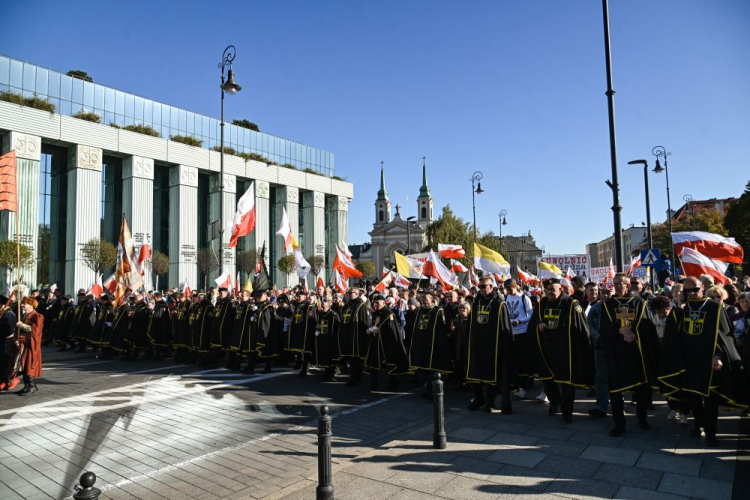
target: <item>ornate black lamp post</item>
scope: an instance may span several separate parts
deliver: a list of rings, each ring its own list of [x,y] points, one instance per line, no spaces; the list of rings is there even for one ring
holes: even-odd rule
[[[472,187],[472,198],[473,212],[474,240],[477,241],[476,211],[475,202],[475,194],[482,194],[484,191],[481,186],[481,182],[480,182],[483,177],[482,171],[475,171],[471,179]],[[476,188],[474,187],[476,182]]]
[[[668,170],[668,157],[672,153],[667,151],[663,146],[657,146],[652,149],[652,154],[657,157],[655,167],[653,171],[655,173],[665,172],[668,208],[668,224],[670,236],[673,231],[672,220],[672,216],[669,181]],[[672,254],[671,262],[671,272],[674,277],[674,263],[674,257]],[[664,159],[664,167],[661,166],[660,159]]]

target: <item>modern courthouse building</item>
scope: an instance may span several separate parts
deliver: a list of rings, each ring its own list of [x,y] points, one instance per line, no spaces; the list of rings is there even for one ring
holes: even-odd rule
[[[81,259],[80,246],[96,237],[117,245],[123,212],[127,219],[137,246],[145,239],[156,249],[170,256],[168,283],[171,288],[187,281],[192,289],[203,288],[204,276],[197,267],[197,250],[212,247],[218,255],[218,241],[209,241],[208,225],[219,218],[219,196],[223,197],[225,229],[232,219],[239,198],[254,181],[256,220],[255,232],[243,237],[236,248],[228,249],[229,231],[223,233],[224,268],[236,276],[235,252],[266,246],[269,269],[277,286],[298,283],[296,275],[281,275],[276,262],[283,254],[283,244],[275,234],[284,208],[305,256],[324,256],[327,268],[333,260],[336,243],[344,247],[348,244],[348,205],[353,196],[353,185],[334,176],[334,154],[292,141],[230,124],[225,125],[225,146],[266,162],[225,153],[223,193],[220,189],[220,153],[211,149],[220,145],[220,120],[8,57],[0,54],[0,91],[6,99],[0,102],[0,132],[4,154],[15,149],[18,161],[20,241],[31,248],[37,264],[22,270],[22,282],[31,287],[55,283],[69,293],[89,286],[96,277]],[[0,239],[16,239],[15,214],[3,210],[0,221]],[[55,107],[51,111],[5,101],[19,95],[49,102]],[[122,128],[137,124],[149,126],[159,134],[158,138]],[[171,140],[172,136],[192,137],[202,141],[200,148]],[[83,112],[99,115],[100,123],[73,117]],[[215,99],[218,115],[220,108],[220,89],[218,85],[207,98]],[[207,276],[210,287],[218,274],[218,265]]]

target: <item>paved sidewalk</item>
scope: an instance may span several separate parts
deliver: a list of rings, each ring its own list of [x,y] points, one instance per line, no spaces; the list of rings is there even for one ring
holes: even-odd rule
[[[688,436],[688,429],[666,419],[667,409],[663,401],[657,401],[656,410],[650,413],[651,431],[643,431],[637,427],[633,410],[628,417],[628,433],[616,439],[607,435],[612,419],[592,419],[584,414],[590,403],[577,402],[573,424],[565,424],[559,416],[552,417],[547,414],[547,405],[536,401],[515,402],[513,416],[466,411],[449,389],[446,422],[449,446],[444,450],[432,450],[432,425],[400,438],[353,459],[339,464],[333,469],[336,499],[472,499],[601,498],[674,500],[692,498],[711,500],[732,500],[737,454],[748,456],[748,451],[737,451],[740,420],[737,412],[721,412],[719,448],[706,448],[701,439]],[[308,477],[309,484],[298,483],[287,488],[299,490],[278,497],[287,500],[313,499],[317,476]],[[334,445],[334,457],[338,459],[341,449]],[[749,498],[738,491],[733,498]],[[332,433],[339,431],[334,420]]]

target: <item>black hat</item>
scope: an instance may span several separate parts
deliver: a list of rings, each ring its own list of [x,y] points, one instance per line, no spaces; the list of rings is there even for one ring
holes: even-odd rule
[[[571,280],[571,283],[573,283],[581,287],[583,287],[585,285],[585,281],[583,277],[579,275],[575,275]]]
[[[86,294],[85,291],[79,291],[77,295],[77,296],[81,297],[79,296],[84,296],[85,298]]]
[[[545,286],[551,284],[561,284],[561,280],[558,278],[548,278],[544,283]]]
[[[0,294],[0,305],[4,305],[8,302],[9,298],[6,296],[2,294]]]
[[[372,303],[373,302],[380,300],[385,300],[385,297],[381,294],[378,293],[378,294],[373,295],[372,299]]]
[[[289,303],[289,299],[287,295],[282,293],[277,298],[277,302],[283,301],[287,303]]]
[[[422,294],[425,295],[430,295],[434,297],[435,297],[435,293],[433,290],[429,289],[424,289],[423,291],[422,289]]]
[[[109,295],[105,293],[104,293],[100,295],[100,300],[107,301],[111,300],[110,299]]]
[[[259,297],[268,292],[264,289],[259,289],[257,290],[253,290],[252,292],[252,296],[257,297]]]
[[[220,292],[228,292],[228,288],[224,287],[221,287],[217,290]]]

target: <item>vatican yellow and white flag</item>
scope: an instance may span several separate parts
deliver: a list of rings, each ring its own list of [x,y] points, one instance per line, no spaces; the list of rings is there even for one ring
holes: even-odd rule
[[[423,277],[423,263],[408,256],[405,256],[397,252],[393,252],[396,260],[397,273],[405,277],[418,279]]]
[[[539,277],[543,280],[553,278],[558,278],[558,279],[562,277],[563,272],[560,268],[553,264],[542,261],[540,261],[538,265],[538,271]]]
[[[505,275],[510,275],[510,265],[500,253],[482,245],[474,243],[474,269],[480,269],[485,273]]]

